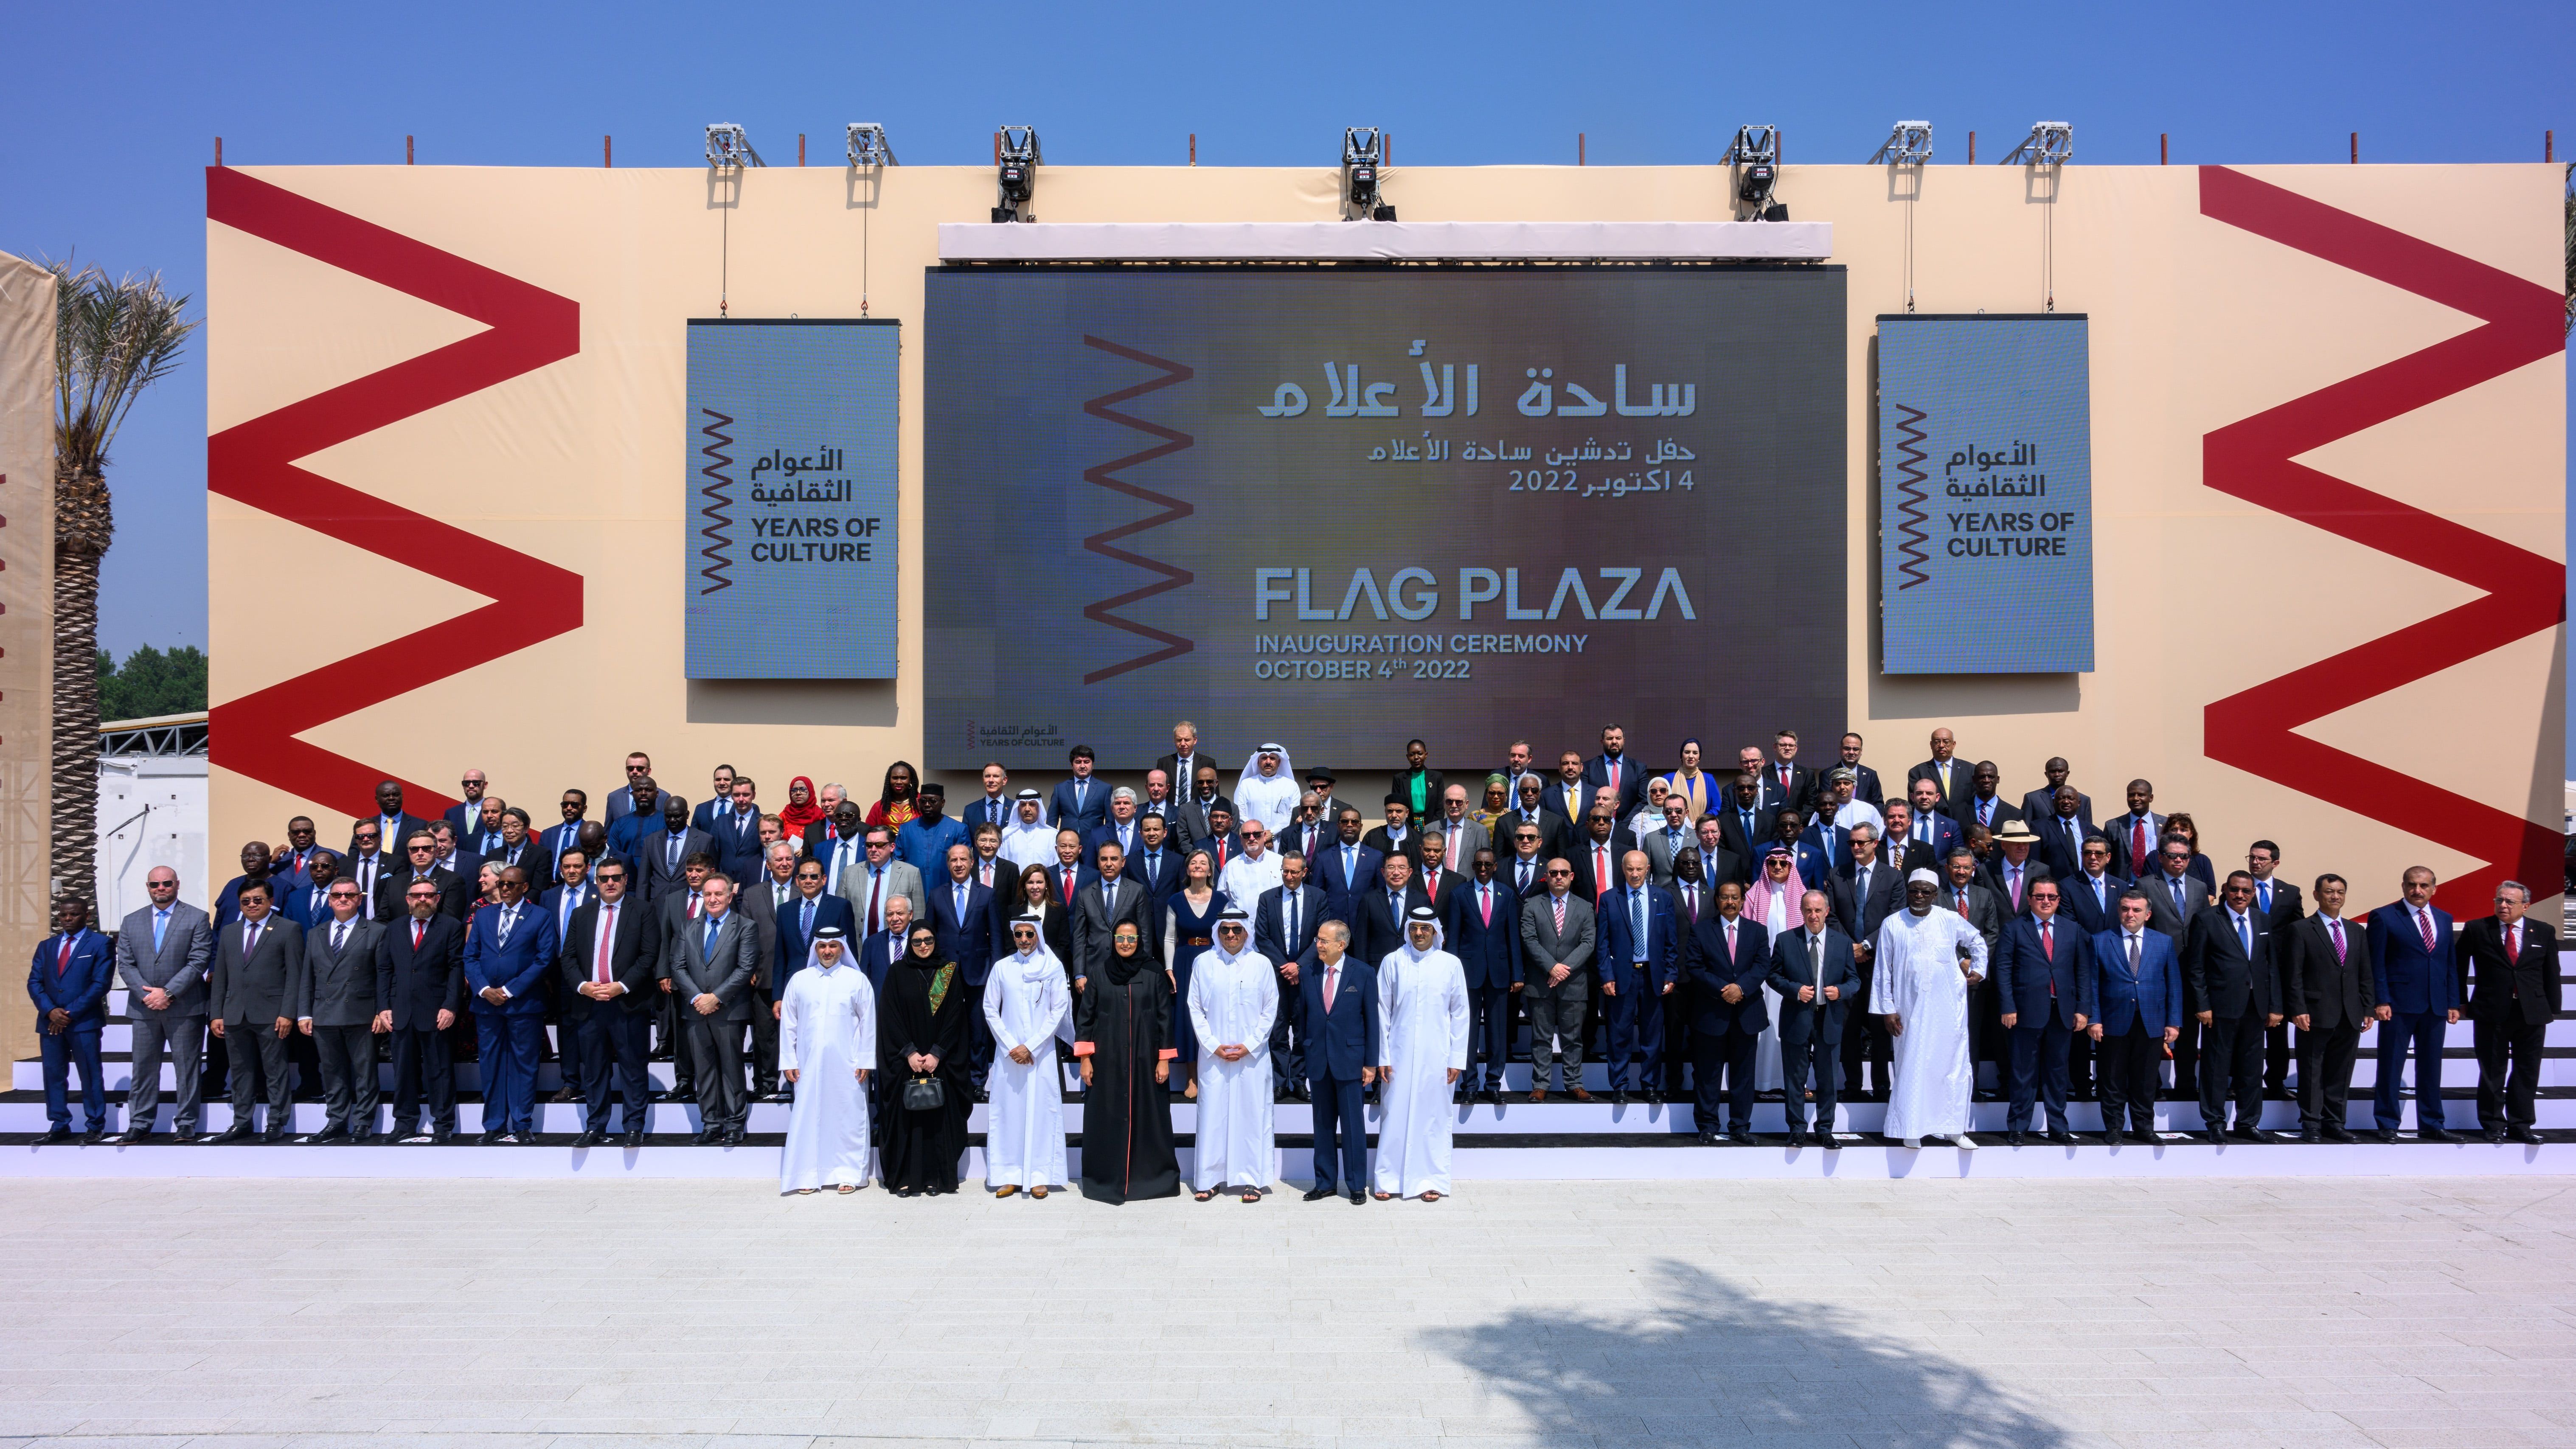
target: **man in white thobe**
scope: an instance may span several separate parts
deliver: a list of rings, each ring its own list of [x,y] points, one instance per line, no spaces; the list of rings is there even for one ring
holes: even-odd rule
[[[1228,903],[1249,912],[1255,909],[1264,893],[1284,888],[1282,856],[1272,848],[1271,832],[1257,821],[1246,819],[1240,828],[1243,850],[1224,865],[1217,884]]]
[[[1198,956],[1185,1004],[1200,1047],[1193,1178],[1196,1200],[1205,1201],[1218,1190],[1240,1190],[1245,1202],[1256,1202],[1275,1174],[1273,1085],[1268,1057],[1270,1033],[1277,1016],[1278,976],[1267,956],[1248,948],[1249,912],[1229,905],[1218,918],[1215,948]]]
[[[869,1175],[870,1134],[867,1083],[875,1064],[877,1029],[873,992],[864,973],[845,957],[846,939],[840,927],[826,926],[815,933],[806,969],[792,976],[778,1016],[780,1077],[795,1088],[780,1169],[781,1193],[809,1194],[827,1183],[845,1193],[865,1185]]]
[[[1974,1075],[1970,1060],[1970,990],[1987,972],[1987,952],[1982,935],[1966,918],[1937,904],[1941,880],[1930,869],[1917,869],[1908,878],[1907,909],[1886,918],[1874,943],[1875,973],[1869,1010],[1884,1018],[1894,1047],[1894,1077],[1881,1133],[1918,1150],[1925,1136],[1948,1137],[1962,1150],[1977,1146],[1968,1133]]]
[[[1246,825],[1257,820],[1274,836],[1289,826],[1302,793],[1293,776],[1288,754],[1284,747],[1270,742],[1261,746],[1245,765],[1234,798],[1238,820]]]
[[[1470,1009],[1462,962],[1443,948],[1437,913],[1426,905],[1410,911],[1406,945],[1387,955],[1378,967],[1378,988],[1386,1065],[1382,1079],[1379,1147],[1372,1174],[1377,1198],[1419,1196],[1424,1202],[1436,1202],[1451,1189],[1452,1089],[1468,1062]]]
[[[1035,920],[1023,917],[1011,923],[1015,954],[993,964],[980,1007],[997,1052],[988,1081],[987,1185],[999,1199],[1025,1188],[1038,1200],[1068,1180],[1057,1039],[1069,1027],[1071,1004],[1066,968],[1045,945]]]
[[[1034,789],[1024,789],[1017,793],[1015,819],[1002,830],[998,855],[1021,873],[1030,865],[1053,865],[1056,860],[1056,828],[1043,821],[1043,800]],[[1005,892],[1002,899],[1016,904],[1017,894]]]

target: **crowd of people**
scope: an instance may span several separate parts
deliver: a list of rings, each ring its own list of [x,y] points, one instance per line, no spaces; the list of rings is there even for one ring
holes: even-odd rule
[[[1526,1099],[1592,1101],[1583,1061],[1604,1066],[1611,1102],[1688,1103],[1702,1143],[1753,1142],[1754,1103],[1778,1093],[1790,1143],[1833,1150],[1841,1102],[1887,1102],[1883,1133],[1918,1147],[1926,1137],[1971,1147],[1971,1101],[2005,1098],[2006,1140],[2073,1143],[2069,1101],[2099,1100],[2105,1140],[2152,1132],[2160,1096],[2196,1103],[2211,1140],[2257,1140],[2265,1095],[2296,1085],[2301,1141],[2347,1141],[2347,1091],[2362,1042],[2375,1032],[2377,1137],[2395,1140],[2410,1052],[2423,1087],[2413,1095],[2420,1135],[2454,1141],[2437,1084],[2446,1028],[2474,1024],[2479,1132],[2529,1142],[2546,1024],[2559,1010],[2556,936],[2516,881],[2498,887],[2492,916],[2456,923],[2416,866],[2396,900],[2360,911],[2353,884],[2330,872],[2291,882],[2271,841],[2222,875],[2188,814],[2159,812],[2146,779],[2099,819],[2064,758],[2012,800],[1997,764],[1960,758],[1950,729],[1934,730],[1929,758],[1889,791],[1853,733],[1820,765],[1785,730],[1724,766],[1686,739],[1668,769],[1632,757],[1615,725],[1550,765],[1517,741],[1498,768],[1451,778],[1410,740],[1377,799],[1264,743],[1230,777],[1184,721],[1139,790],[1096,776],[1085,747],[1043,794],[996,763],[953,813],[942,786],[898,761],[864,805],[842,786],[795,778],[766,811],[755,779],[715,769],[694,807],[633,753],[610,794],[567,788],[544,829],[467,772],[461,803],[430,821],[409,813],[398,782],[339,850],[305,816],[247,846],[208,910],[151,872],[150,901],[103,937],[68,899],[28,981],[43,1039],[52,1137],[71,1136],[69,1069],[82,1076],[88,1141],[105,1139],[98,1036],[112,982],[133,1025],[133,1080],[120,1141],[149,1140],[166,1056],[180,1137],[195,1134],[203,1098],[227,1092],[234,1110],[210,1141],[288,1137],[295,1082],[327,1104],[315,1143],[372,1140],[380,1061],[392,1064],[391,1141],[452,1141],[457,1131],[455,1063],[478,1063],[483,1142],[534,1141],[543,1060],[559,1060],[562,1102],[584,1104],[577,1146],[640,1145],[657,1095],[694,1098],[701,1142],[740,1144],[754,1100],[791,1100],[782,1190],[846,1192],[876,1177],[900,1194],[954,1191],[975,1102],[987,1102],[986,1187],[1037,1198],[1072,1185],[1120,1202],[1182,1191],[1170,1110],[1196,1103],[1189,1188],[1258,1202],[1274,1172],[1273,1106],[1312,1103],[1315,1199],[1435,1201],[1449,1190],[1450,1132],[1458,1103],[1501,1100],[1507,1065],[1526,1056]],[[1083,1103],[1079,1181],[1068,1185],[1063,1102]],[[1376,1163],[1366,1160],[1365,1103],[1381,1111]],[[657,1094],[647,1063],[669,1059],[676,1086]]]

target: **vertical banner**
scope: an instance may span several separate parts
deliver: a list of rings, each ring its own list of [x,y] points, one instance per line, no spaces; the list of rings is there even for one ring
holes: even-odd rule
[[[57,289],[50,271],[0,252],[0,949],[12,961],[26,957],[48,932],[51,862],[53,471]],[[12,1060],[37,1052],[32,1013],[20,1007],[0,1016],[0,1052]]]
[[[686,674],[689,679],[886,679],[896,674],[898,324],[854,319],[690,319],[687,363],[689,546],[685,561]]]
[[[1892,674],[2089,672],[2093,667],[2088,328],[2084,314],[1890,315],[1878,317],[1878,404],[1883,671]]]

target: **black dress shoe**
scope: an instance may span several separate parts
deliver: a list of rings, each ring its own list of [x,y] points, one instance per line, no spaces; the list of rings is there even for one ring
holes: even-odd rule
[[[43,1143],[57,1143],[70,1141],[74,1135],[69,1123],[58,1123],[52,1125],[39,1141]]]
[[[2236,1140],[2251,1143],[2260,1143],[2266,1140],[2259,1128],[2249,1125],[2239,1124],[2231,1134]]]
[[[224,1131],[213,1135],[206,1140],[215,1144],[235,1143],[250,1140],[254,1131],[248,1122],[237,1122]]]
[[[1308,1202],[1314,1202],[1338,1195],[1336,1190],[1332,1185],[1319,1185],[1303,1193],[1302,1200]]]
[[[1787,1132],[1784,1140],[1787,1147],[1793,1149],[1801,1148],[1808,1143],[1808,1134],[1804,1128],[1792,1126]]]
[[[640,1149],[644,1144],[644,1132],[640,1127],[626,1132],[621,1136],[621,1147],[628,1149]]]
[[[1742,1146],[1753,1146],[1758,1145],[1756,1136],[1748,1129],[1741,1129],[1728,1132],[1728,1140],[1735,1145]]]
[[[2339,1123],[2327,1123],[2322,1128],[2322,1134],[2326,1141],[2334,1143],[2352,1143],[2358,1140],[2355,1134],[2347,1127]]]
[[[104,1124],[88,1128],[83,1134],[81,1140],[86,1145],[95,1145],[103,1142],[108,1137]]]
[[[2374,1136],[2377,1141],[2387,1144],[2393,1144],[2399,1140],[2397,1130],[2390,1128],[2380,1128],[2375,1131]]]
[[[481,1133],[477,1141],[482,1145],[497,1145],[505,1134],[505,1128],[500,1126],[494,1126],[488,1128]]]
[[[1344,1194],[1352,1205],[1365,1205],[1369,1200],[1364,1192],[1357,1189],[1353,1189]]]
[[[2460,1135],[2443,1127],[2436,1126],[2422,1129],[2419,1135],[2424,1140],[2439,1143],[2457,1143],[2461,1140]]]
[[[351,1136],[346,1126],[327,1126],[324,1130],[313,1135],[308,1141],[313,1144],[346,1143]]]
[[[2212,1146],[2224,1146],[2228,1138],[2227,1132],[2222,1128],[2211,1128],[2204,1134]]]
[[[352,1131],[347,1136],[346,1140],[351,1145],[371,1145],[375,1140],[375,1136],[372,1132],[358,1131]]]
[[[1720,1139],[1718,1133],[1706,1130],[1702,1130],[1697,1133],[1697,1144],[1703,1146],[1714,1146]]]
[[[2071,1130],[2062,1128],[2050,1130],[2046,1138],[2052,1144],[2071,1147],[2077,1145],[2077,1138]]]
[[[260,1136],[260,1141],[264,1144],[280,1144],[288,1142],[290,1138],[288,1131],[283,1127],[272,1127]]]
[[[2502,1144],[2506,1139],[2506,1133],[2504,1129],[2499,1128],[2487,1130],[2481,1133],[2482,1140],[2490,1144]]]
[[[716,1144],[720,1134],[720,1129],[713,1127],[707,1127],[693,1135],[692,1140],[693,1145],[705,1146]]]
[[[2007,1145],[2013,1147],[2020,1147],[2026,1145],[2026,1132],[2022,1130],[2011,1130],[2007,1132],[2005,1140]]]
[[[1628,1104],[1630,1094],[1624,1089],[1613,1089],[1609,1095],[1610,1103],[1615,1106],[1623,1106]]]
[[[585,1130],[577,1136],[572,1145],[574,1150],[585,1150],[601,1146],[606,1134],[599,1129],[592,1128]]]
[[[727,1129],[723,1137],[723,1144],[730,1147],[741,1147],[745,1145],[745,1129],[739,1125]]]
[[[2124,1135],[2120,1129],[2116,1127],[2106,1128],[2104,1135],[2104,1142],[2107,1147],[2117,1148],[2124,1145],[2125,1141]]]

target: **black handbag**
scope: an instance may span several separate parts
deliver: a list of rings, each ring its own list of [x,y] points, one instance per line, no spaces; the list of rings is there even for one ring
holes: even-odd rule
[[[908,1111],[928,1111],[941,1109],[945,1103],[944,1082],[933,1076],[916,1076],[905,1082],[902,1091],[902,1107]]]

